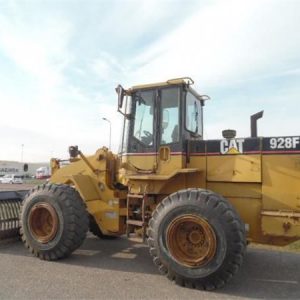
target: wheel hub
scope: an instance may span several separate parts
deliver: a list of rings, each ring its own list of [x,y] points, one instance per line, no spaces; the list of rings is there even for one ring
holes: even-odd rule
[[[196,215],[184,215],[179,217],[178,217],[171,222],[167,229],[167,245],[171,254],[178,263],[190,267],[197,267],[202,266],[211,261],[215,254],[216,250],[216,238],[214,230],[206,220]]]
[[[189,242],[190,242],[195,245],[199,244],[199,243],[203,244],[204,238],[203,234],[202,234],[198,231],[193,231],[189,233],[188,238]]]
[[[41,243],[45,243],[49,242],[55,238],[58,228],[58,223],[59,223],[57,214],[53,206],[45,202],[41,202],[43,203],[38,203],[33,206],[30,211],[29,216],[29,227],[32,234],[35,239]]]

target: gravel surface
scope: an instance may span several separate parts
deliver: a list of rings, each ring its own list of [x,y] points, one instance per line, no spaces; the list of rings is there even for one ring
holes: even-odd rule
[[[216,292],[204,292],[176,286],[166,278],[160,275],[153,264],[149,255],[147,246],[129,241],[123,237],[116,240],[101,240],[90,235],[82,247],[75,252],[69,258],[55,262],[42,261],[32,256],[23,246],[20,241],[0,242],[0,299],[9,299],[13,298],[24,299],[96,299],[227,299],[266,298],[289,299],[300,299],[300,254],[290,253],[249,248],[245,258],[244,265],[240,271],[226,287]]]

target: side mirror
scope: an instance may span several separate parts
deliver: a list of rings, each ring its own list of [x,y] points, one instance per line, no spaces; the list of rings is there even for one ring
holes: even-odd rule
[[[26,172],[28,171],[28,165],[26,162],[23,166],[23,171]]]
[[[164,110],[163,113],[162,128],[162,129],[166,129],[168,127],[169,121],[169,112],[168,110]]]
[[[115,90],[116,90],[116,91],[118,95],[118,108],[121,109],[123,105],[123,100],[125,95],[125,91],[123,87],[120,85],[118,85]]]

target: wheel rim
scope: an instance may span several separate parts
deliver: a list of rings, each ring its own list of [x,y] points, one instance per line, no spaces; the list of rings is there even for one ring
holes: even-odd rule
[[[216,238],[214,230],[206,220],[198,216],[192,215],[183,215],[173,220],[167,228],[167,245],[171,254],[178,263],[190,267],[197,267],[205,265],[212,260],[216,252]]]
[[[31,208],[29,216],[29,224],[30,230],[35,239],[42,243],[46,243],[52,240],[55,236],[57,232],[58,228],[58,217],[56,212],[52,205],[45,203],[40,203],[36,204]]]

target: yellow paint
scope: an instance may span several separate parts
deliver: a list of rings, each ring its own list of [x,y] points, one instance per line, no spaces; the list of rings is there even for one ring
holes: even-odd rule
[[[261,159],[260,155],[224,155],[220,156],[207,156],[207,180],[210,181],[241,182],[261,182]]]
[[[229,149],[227,153],[230,154],[240,154],[240,153],[237,149],[232,147],[232,148]]]
[[[298,165],[300,161],[300,155],[264,155],[262,160],[263,168],[263,185],[262,189],[263,199],[263,209],[270,210],[291,210],[300,211],[300,169]]]
[[[300,222],[299,218],[278,217],[270,216],[263,216],[262,219],[262,226],[263,234],[273,236],[299,237],[300,226]]]

